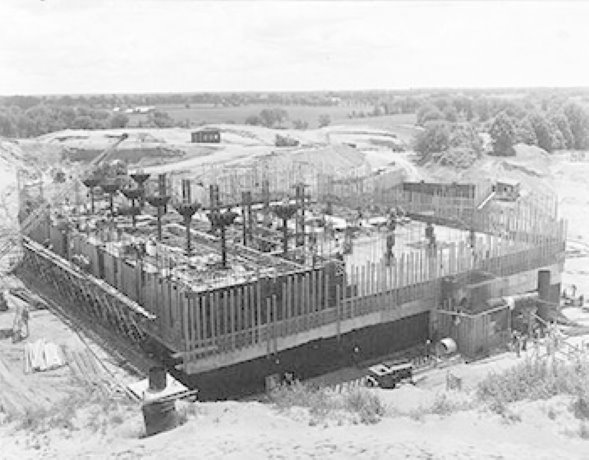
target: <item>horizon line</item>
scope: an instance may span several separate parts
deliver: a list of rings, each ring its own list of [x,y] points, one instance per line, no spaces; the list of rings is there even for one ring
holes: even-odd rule
[[[191,91],[169,91],[127,92],[123,91],[105,92],[39,93],[24,93],[0,94],[0,98],[19,97],[48,97],[71,96],[83,96],[132,95],[136,96],[141,95],[167,95],[176,94],[180,95],[209,94],[255,94],[259,93],[274,94],[279,94],[284,93],[288,94],[317,93],[347,93],[392,92],[441,91],[479,91],[484,90],[488,91],[501,90],[505,91],[512,90],[589,90],[589,86],[479,86],[466,86],[462,87],[458,86],[430,86],[426,87],[384,88],[346,89],[322,89],[304,90],[300,89],[292,90],[213,90]]]

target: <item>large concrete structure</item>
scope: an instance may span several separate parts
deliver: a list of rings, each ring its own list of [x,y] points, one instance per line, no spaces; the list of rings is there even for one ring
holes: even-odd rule
[[[91,232],[76,215],[44,222],[32,231],[24,244],[26,274],[37,273],[49,284],[64,286],[63,292],[91,317],[114,326],[131,340],[144,345],[149,342],[184,381],[199,387],[202,397],[219,397],[257,391],[263,387],[265,376],[279,372],[293,371],[302,377],[311,376],[357,358],[353,350],[367,358],[422,343],[443,325],[437,310],[448,311],[454,305],[475,305],[489,298],[536,290],[538,270],[550,270],[552,285],[558,285],[564,261],[565,224],[558,220],[556,207],[551,199],[485,204],[490,188],[460,187],[461,193],[437,194],[411,187],[409,191],[385,181],[378,187],[363,186],[374,180],[369,174],[363,179],[361,201],[370,204],[373,214],[401,206],[415,221],[433,222],[446,227],[436,227],[436,244],[425,238],[424,224],[400,224],[393,252],[385,259],[386,231],[359,229],[365,239],[350,237],[353,247],[349,255],[331,259],[327,250],[320,252],[318,240],[325,242],[339,239],[326,226],[318,233],[305,222],[313,216],[308,206],[322,201],[339,178],[317,181],[313,194],[303,199],[308,217],[294,227],[303,235],[304,245],[292,237],[292,246],[281,239],[282,232],[269,228],[279,223],[268,214],[272,208],[269,185],[257,208],[250,196],[239,210],[236,203],[222,204],[214,183],[210,189],[216,203],[203,203],[208,209],[231,208],[240,213],[242,230],[229,231],[223,238],[229,269],[218,266],[221,240],[207,222],[196,219],[188,229],[167,221],[159,242],[142,236],[139,223],[133,234],[120,218]],[[339,209],[356,209],[358,194],[339,192]],[[182,239],[185,233],[192,236],[192,256],[184,255]],[[84,266],[70,264],[74,257],[88,261]],[[241,196],[249,189],[234,190],[230,197]],[[463,349],[463,353],[475,356],[479,350]]]

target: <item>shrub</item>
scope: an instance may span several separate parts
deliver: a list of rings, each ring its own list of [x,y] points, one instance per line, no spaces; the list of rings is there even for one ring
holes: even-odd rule
[[[385,406],[377,395],[365,389],[355,389],[344,395],[344,400],[345,408],[350,412],[358,414],[362,423],[369,424],[377,423],[386,412]]]
[[[370,424],[377,423],[386,412],[386,408],[378,396],[369,390],[362,388],[357,388],[338,394],[325,387],[319,387],[296,381],[289,385],[280,385],[270,393],[269,398],[279,409],[286,410],[295,407],[307,408],[312,418],[310,423],[316,424],[318,420],[329,418],[343,412],[357,417],[361,423]]]
[[[507,404],[516,401],[546,399],[561,394],[571,395],[577,397],[573,406],[573,410],[580,414],[582,419],[589,411],[589,401],[586,397],[589,393],[589,362],[585,359],[580,359],[574,363],[560,363],[555,360],[539,359],[529,360],[513,368],[497,374],[491,374],[480,383],[477,388],[477,395],[479,399],[488,404],[491,409],[498,413]]]
[[[575,398],[572,404],[572,410],[576,418],[583,420],[589,420],[589,398],[585,395],[580,395]]]

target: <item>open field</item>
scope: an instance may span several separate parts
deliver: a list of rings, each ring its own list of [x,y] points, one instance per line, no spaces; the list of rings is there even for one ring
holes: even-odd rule
[[[176,105],[157,105],[157,109],[167,112],[173,119],[180,122],[190,121],[191,125],[222,123],[230,123],[243,124],[247,117],[259,114],[260,110],[275,108],[275,105],[256,104],[233,107],[226,107],[202,104],[184,105],[178,104]],[[344,123],[352,112],[370,112],[374,107],[361,105],[352,106],[344,105],[322,106],[289,105],[280,107],[287,111],[289,116],[288,126],[295,120],[300,120],[308,123],[310,128],[318,127],[318,117],[325,114],[331,118],[332,123]],[[146,115],[130,115],[130,126],[136,126],[141,121],[147,119]],[[404,120],[415,115],[393,115],[392,119],[399,117]],[[369,118],[359,119],[369,121]]]

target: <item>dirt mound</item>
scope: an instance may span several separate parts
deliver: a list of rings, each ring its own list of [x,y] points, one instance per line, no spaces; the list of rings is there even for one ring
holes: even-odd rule
[[[446,151],[442,152],[434,152],[427,155],[422,161],[422,165],[432,168],[439,166],[446,166],[457,169],[466,169],[471,167],[477,162],[479,155],[470,148],[454,147]]]
[[[18,204],[17,177],[17,172],[19,169],[30,170],[30,167],[25,160],[25,156],[17,143],[0,140],[0,220],[4,229],[15,229],[17,224]]]
[[[311,168],[316,172],[328,174],[332,173],[352,171],[356,170],[359,172],[370,169],[365,154],[353,148],[343,145],[333,145],[324,147],[289,150],[275,152],[270,155],[260,158],[262,161],[267,163],[270,168],[288,168],[298,164],[303,168]]]
[[[541,177],[545,175],[535,170],[522,165],[515,164],[507,161],[504,161],[499,164],[507,171],[518,171],[530,176],[537,177]]]

